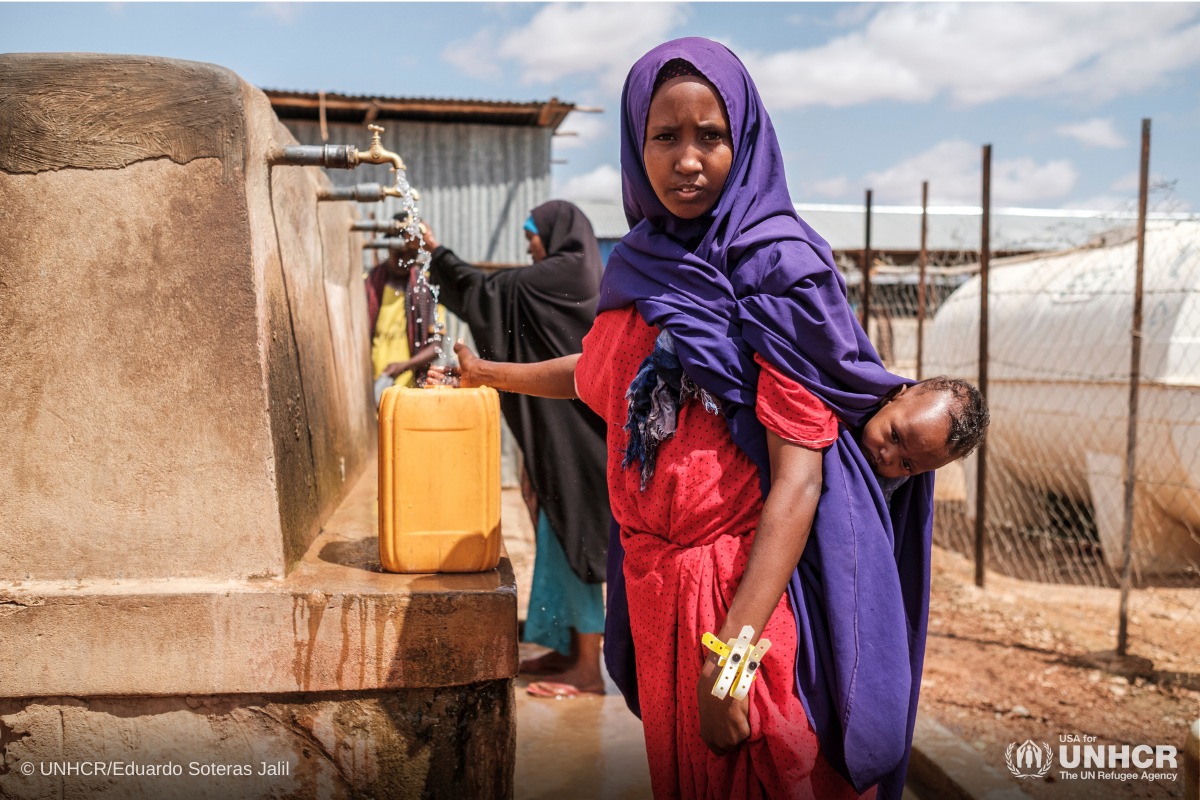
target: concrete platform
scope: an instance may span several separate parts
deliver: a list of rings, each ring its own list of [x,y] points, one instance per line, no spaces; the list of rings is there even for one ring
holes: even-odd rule
[[[0,586],[0,797],[361,797],[511,797],[515,742],[512,680],[517,670],[516,587],[507,553],[496,571],[466,575],[394,575],[380,572],[377,552],[375,467],[371,464],[287,578],[220,582],[195,580],[10,582]],[[43,775],[56,764],[93,762],[183,766],[183,776]],[[287,764],[287,775],[188,776],[190,763],[238,765]]]
[[[1028,797],[1013,780],[992,767],[972,748],[930,716],[918,713],[908,771],[906,794],[911,792],[922,800],[1021,800]]]

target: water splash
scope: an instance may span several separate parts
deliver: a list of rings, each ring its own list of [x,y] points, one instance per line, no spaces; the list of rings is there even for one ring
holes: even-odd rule
[[[438,317],[437,311],[440,287],[430,283],[429,274],[431,255],[425,248],[425,241],[421,225],[419,209],[405,170],[401,169],[396,172],[395,187],[400,194],[401,211],[407,214],[404,230],[406,237],[419,243],[415,257],[406,260],[405,265],[415,276],[408,298],[416,320],[415,351],[433,343],[437,354],[434,363],[444,363],[446,355],[444,346],[445,326]],[[418,385],[427,385],[425,369],[418,376]]]

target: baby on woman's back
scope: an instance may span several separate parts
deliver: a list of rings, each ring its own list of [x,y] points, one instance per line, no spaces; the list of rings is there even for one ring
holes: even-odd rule
[[[964,380],[938,376],[900,389],[883,403],[880,409],[866,423],[856,437],[864,456],[879,480],[886,497],[909,477],[945,466],[968,455],[982,442],[990,420],[986,402],[976,387]]]

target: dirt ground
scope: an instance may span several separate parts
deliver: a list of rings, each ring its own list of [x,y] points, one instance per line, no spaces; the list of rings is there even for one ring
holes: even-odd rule
[[[1138,590],[1131,600],[1130,653],[1152,660],[1157,680],[1128,679],[1087,666],[1086,655],[1115,648],[1118,595],[1117,590],[1029,583],[988,572],[984,590],[975,588],[973,564],[957,554],[935,547],[928,645],[922,684],[921,713],[931,715],[977,749],[987,762],[1007,776],[1006,748],[1029,739],[1050,744],[1056,765],[1044,779],[1022,779],[1019,786],[1037,798],[1155,798],[1182,797],[1182,760],[1176,781],[1063,780],[1059,776],[1058,756],[1060,736],[1095,735],[1097,744],[1172,745],[1182,751],[1188,725],[1200,715],[1200,692],[1188,687],[1200,687],[1200,589]]]

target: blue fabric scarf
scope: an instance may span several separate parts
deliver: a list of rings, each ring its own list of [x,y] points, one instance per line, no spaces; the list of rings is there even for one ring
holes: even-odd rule
[[[636,463],[641,464],[641,478],[640,487],[643,491],[654,473],[658,446],[676,432],[679,409],[689,400],[698,397],[707,411],[715,414],[720,412],[720,403],[706,391],[700,388],[686,375],[676,354],[673,339],[668,331],[662,331],[657,337],[653,351],[643,362],[628,390],[628,419],[625,427],[630,436],[622,468],[628,469]]]
[[[733,440],[759,468],[764,494],[770,490],[770,469],[765,430],[755,414],[758,368],[753,359],[756,352],[819,397],[852,429],[864,425],[890,391],[907,381],[887,372],[852,313],[828,244],[797,216],[790,199],[776,136],[753,82],[741,62],[721,44],[691,37],[660,45],[637,62],[627,78],[622,97],[621,156],[624,206],[631,230],[611,253],[601,287],[599,312],[635,305],[643,320],[669,333],[681,371],[719,403]],[[795,684],[827,759],[860,793],[878,783],[880,800],[901,797],[916,711],[927,626],[933,476],[920,475],[896,488],[890,506],[850,431],[844,425],[823,458],[823,488],[810,539],[788,588],[799,634]],[[645,126],[655,79],[664,64],[679,57],[694,65],[722,94],[731,127],[734,157],[722,195],[714,207],[698,219],[684,220],[669,213],[652,190],[641,155]],[[632,709],[638,709],[634,654],[626,601],[619,530],[613,526],[609,555],[609,603],[605,643],[606,664]],[[640,374],[630,392],[631,401],[644,410],[650,377]],[[635,432],[652,417],[654,391],[650,389],[650,408],[630,416]],[[646,470],[646,437],[630,453]]]

